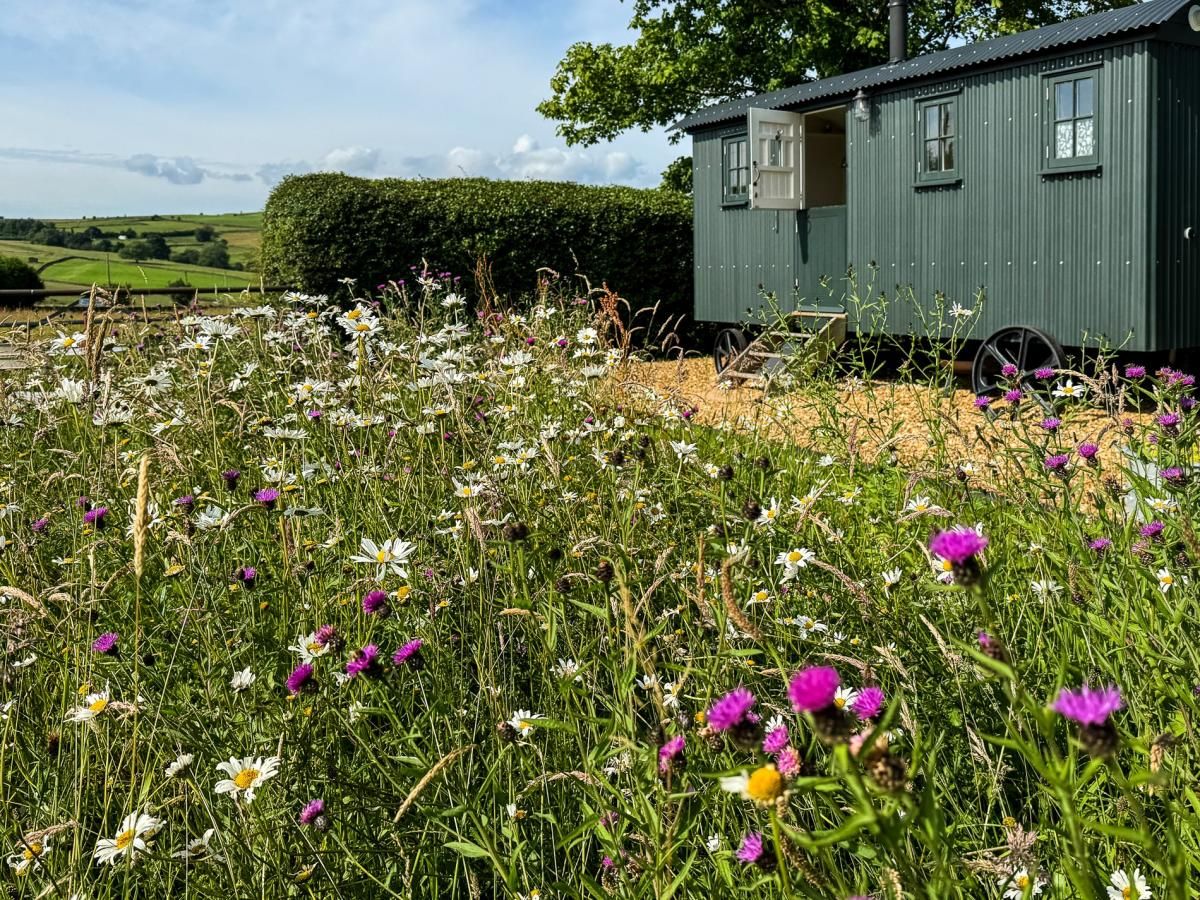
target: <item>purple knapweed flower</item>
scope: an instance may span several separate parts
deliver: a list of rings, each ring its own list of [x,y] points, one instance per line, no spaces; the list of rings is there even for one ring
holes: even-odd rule
[[[767,733],[762,744],[762,748],[763,752],[772,755],[778,753],[788,745],[790,740],[788,730],[785,725],[780,725]]]
[[[1019,404],[1023,398],[1023,394],[1021,390],[1017,389],[1013,389],[1006,392],[1003,397],[1007,402],[1013,405]]]
[[[1053,454],[1046,457],[1044,461],[1045,468],[1051,472],[1058,474],[1065,471],[1069,462],[1069,456],[1065,454]]]
[[[879,686],[867,686],[860,691],[857,697],[851,705],[851,710],[862,720],[866,721],[876,718],[882,710],[885,700],[885,694]]]
[[[109,655],[115,655],[119,636],[117,632],[109,632],[101,635],[93,641],[91,648],[95,653]]]
[[[665,774],[675,765],[677,759],[681,760],[686,742],[684,735],[677,735],[664,743],[659,749],[658,756],[660,773]]]
[[[955,565],[962,565],[985,549],[988,544],[988,539],[970,527],[959,527],[950,530],[937,533],[930,540],[929,549],[932,554]]]
[[[381,590],[373,590],[364,595],[361,603],[363,611],[367,614],[372,615],[378,614],[385,615],[388,611],[387,600],[388,594]]]
[[[241,474],[239,470],[233,469],[222,471],[221,477],[225,483],[227,490],[232,491],[236,490]]]
[[[1054,378],[1055,374],[1055,370],[1050,367],[1040,367],[1034,370],[1034,377],[1040,380],[1048,380]]]
[[[813,666],[805,669],[793,676],[788,686],[788,695],[794,709],[799,712],[818,712],[826,709],[833,705],[837,689],[840,683],[838,672],[833,667]]]
[[[764,847],[761,833],[751,832],[744,836],[735,857],[740,861],[747,864],[758,864],[764,856]]]
[[[1139,379],[1145,377],[1147,370],[1143,365],[1131,364],[1125,367],[1124,375],[1128,379]]]
[[[314,799],[305,805],[299,816],[299,823],[303,826],[311,826],[324,831],[328,826],[324,801],[320,799]]]
[[[793,748],[789,746],[782,749],[778,754],[775,762],[777,771],[786,778],[791,778],[801,773],[802,763],[798,752]]]
[[[392,661],[395,666],[408,666],[415,669],[421,668],[422,664],[421,650],[424,642],[418,638],[406,643],[396,650],[392,657]]]
[[[1083,443],[1077,449],[1078,455],[1086,461],[1090,462],[1095,459],[1099,451],[1099,447],[1093,443]]]
[[[753,694],[744,687],[739,686],[725,695],[714,703],[707,713],[707,723],[715,731],[723,731],[734,728],[747,719],[756,700]]]
[[[316,687],[314,675],[315,670],[313,665],[309,663],[302,663],[292,671],[286,681],[286,688],[290,694],[298,694],[305,690],[310,690]]]
[[[322,647],[339,644],[339,642],[336,630],[334,626],[327,624],[318,628],[314,633],[314,641]]]
[[[1098,554],[1102,554],[1108,550],[1112,545],[1112,540],[1106,537],[1101,537],[1090,541],[1087,547]]]
[[[1180,423],[1181,419],[1179,413],[1169,412],[1161,414],[1156,417],[1156,423],[1165,430],[1170,431],[1176,431]]]
[[[280,492],[274,488],[263,488],[255,492],[253,496],[253,500],[269,510],[274,508],[280,496]]]
[[[1154,520],[1140,528],[1140,533],[1142,537],[1154,540],[1160,540],[1165,527],[1161,521]]]
[[[246,587],[253,587],[257,578],[257,571],[255,567],[251,566],[241,566],[235,571],[234,576],[236,580]]]
[[[195,503],[195,499],[194,495],[188,494],[177,498],[172,502],[177,506],[185,510],[191,510]]]
[[[1056,431],[1060,428],[1062,423],[1060,418],[1054,417],[1048,417],[1039,423],[1039,426],[1046,431],[1052,433]]]
[[[1173,484],[1182,483],[1185,479],[1185,474],[1182,468],[1178,467],[1168,467],[1160,471],[1160,475],[1164,481]]]
[[[379,649],[377,645],[369,644],[358,650],[346,664],[345,669],[346,673],[351,679],[361,675],[372,675],[377,674],[379,665],[378,660]]]
[[[36,520],[31,523],[31,528],[34,533],[39,534],[44,533],[47,529],[49,525],[49,517],[43,517]]]
[[[1002,365],[1001,374],[1003,377],[1010,378],[1015,377],[1019,371],[1017,365],[1010,363],[1006,363]]]
[[[107,507],[100,506],[89,509],[85,512],[83,518],[83,523],[87,525],[91,525],[98,529],[103,528],[109,511]]]
[[[985,410],[989,408],[992,400],[989,396],[983,395],[979,395],[974,398],[974,408],[981,410]]]
[[[1064,717],[1082,725],[1095,726],[1105,725],[1113,712],[1123,708],[1124,703],[1119,689],[1112,685],[1107,687],[1094,689],[1085,684],[1077,690],[1062,689],[1051,708]]]

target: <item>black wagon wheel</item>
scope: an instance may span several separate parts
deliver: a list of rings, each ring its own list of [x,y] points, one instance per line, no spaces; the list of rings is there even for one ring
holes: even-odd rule
[[[726,370],[729,366],[749,345],[748,338],[742,330],[737,328],[727,328],[720,331],[717,336],[714,345],[713,355],[716,371],[719,374]]]
[[[1065,363],[1065,353],[1056,339],[1041,330],[1028,326],[1010,326],[993,333],[980,345],[972,365],[972,388],[976,394],[986,394],[996,392],[1006,380],[1002,374],[1003,366],[1010,364],[1016,366],[1019,379],[1024,380],[1039,368],[1062,368]]]

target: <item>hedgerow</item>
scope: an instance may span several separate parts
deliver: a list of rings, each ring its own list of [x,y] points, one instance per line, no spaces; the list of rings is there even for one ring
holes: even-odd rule
[[[478,261],[486,258],[491,286],[497,293],[513,297],[531,292],[539,270],[550,269],[565,276],[584,275],[594,287],[605,282],[638,309],[662,301],[662,313],[691,312],[692,229],[690,200],[676,192],[537,181],[360,179],[338,174],[317,174],[287,178],[273,190],[264,213],[262,260],[267,279],[308,291],[334,292],[340,278],[351,277],[367,288],[411,276],[411,268],[422,264],[466,275],[473,290]]]

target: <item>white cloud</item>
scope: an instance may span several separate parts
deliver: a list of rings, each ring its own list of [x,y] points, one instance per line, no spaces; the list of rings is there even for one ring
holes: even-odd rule
[[[631,9],[616,0],[376,0],[207,0],[203,5],[186,0],[4,0],[0,20],[0,121],[20,123],[4,140],[45,149],[25,158],[20,179],[0,165],[0,215],[75,215],[76,207],[48,184],[68,166],[105,166],[142,181],[138,197],[158,195],[157,212],[192,210],[200,186],[221,180],[242,209],[262,205],[268,188],[288,173],[335,170],[361,175],[488,176],[510,178],[564,178],[596,183],[656,184],[661,169],[680,152],[660,132],[627,134],[609,146],[563,148],[534,107],[547,96],[555,64],[574,40],[623,40]],[[90,184],[94,196],[78,195],[78,204],[111,197],[115,209],[125,209],[124,197],[115,194],[113,173],[79,168],[72,185]],[[143,53],[145,46],[170,47],[170,53]],[[138,144],[153,133],[154,150]]]

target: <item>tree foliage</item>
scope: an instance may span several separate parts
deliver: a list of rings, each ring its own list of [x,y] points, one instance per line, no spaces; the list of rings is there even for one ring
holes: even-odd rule
[[[552,96],[538,106],[539,113],[558,123],[558,133],[571,145],[587,145],[612,139],[626,130],[660,127],[711,103],[778,89],[887,62],[888,45],[888,0],[632,0],[631,30],[638,36],[628,45],[577,43],[570,47],[551,80]],[[1131,4],[1133,0],[909,0],[909,55],[945,50],[952,42],[975,40],[1047,25],[1068,18]]]

